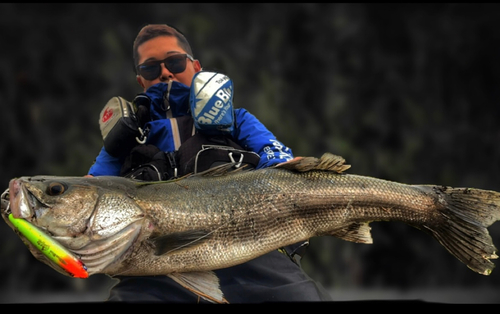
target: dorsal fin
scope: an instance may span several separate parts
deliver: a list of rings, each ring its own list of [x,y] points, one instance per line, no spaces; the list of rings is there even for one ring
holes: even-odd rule
[[[276,168],[282,168],[296,171],[301,172],[305,172],[313,170],[333,171],[339,173],[343,172],[352,166],[345,164],[345,160],[343,157],[329,153],[325,153],[319,159],[314,157],[297,157],[288,162],[282,163],[277,165]]]

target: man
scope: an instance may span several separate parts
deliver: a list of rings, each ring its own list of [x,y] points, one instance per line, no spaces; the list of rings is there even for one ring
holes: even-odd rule
[[[154,145],[164,152],[177,151],[179,143],[172,140],[172,119],[190,116],[188,104],[189,92],[193,76],[202,70],[200,62],[194,58],[189,43],[179,31],[167,25],[147,25],[141,29],[134,42],[133,51],[134,62],[137,70],[137,81],[144,91],[141,95],[150,100],[150,120],[145,124],[149,132],[145,143]],[[304,273],[297,262],[292,261],[290,255],[295,248],[291,246],[284,251],[274,251],[246,263],[232,267],[215,271],[219,278],[221,289],[229,303],[282,302],[287,301],[319,301],[330,300],[328,294]],[[117,277],[120,281],[111,289],[109,301],[142,302],[207,302],[165,276],[154,276],[150,277]],[[258,168],[267,167],[293,159],[291,150],[284,145],[252,115],[243,108],[235,109],[235,126],[230,136],[236,143],[246,150],[253,151],[259,155]],[[124,161],[124,157],[111,156],[103,147],[95,162],[90,169],[88,175],[96,176],[103,175],[120,175]]]

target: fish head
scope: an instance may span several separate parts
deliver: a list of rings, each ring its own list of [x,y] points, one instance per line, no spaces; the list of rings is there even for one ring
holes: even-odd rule
[[[79,180],[74,178],[41,176],[37,177],[24,177],[13,179],[9,182],[10,211],[15,218],[23,218],[53,236],[60,236],[77,237],[85,232],[88,227],[88,223],[96,207],[99,197],[98,187]]]
[[[7,211],[2,210],[2,215],[5,221],[14,229],[6,215],[12,214],[13,218],[22,218],[42,231],[89,267],[89,274],[98,273],[119,260],[122,255],[131,247],[141,230],[144,222],[144,213],[134,200],[136,182],[120,177],[72,177],[36,176],[16,178],[10,181],[8,190],[10,203]],[[59,271],[58,267],[44,258],[36,247],[30,244],[20,235],[34,256],[38,259]]]

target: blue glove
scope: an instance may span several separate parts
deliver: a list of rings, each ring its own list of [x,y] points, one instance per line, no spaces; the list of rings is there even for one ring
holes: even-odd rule
[[[151,104],[154,104],[157,108],[161,108],[165,111],[169,108],[165,107],[165,102],[164,97],[167,93],[168,89],[168,84],[166,83],[158,83],[148,88],[145,93],[141,93],[138,95],[143,95],[150,99]]]
[[[175,81],[169,81],[169,83],[158,83],[148,88],[145,93],[141,93],[140,95],[144,95],[150,99],[151,103],[150,110],[151,108],[151,117],[153,120],[167,118],[166,113],[171,110],[172,117],[176,117],[188,114],[189,112],[189,96],[190,88],[182,83]]]

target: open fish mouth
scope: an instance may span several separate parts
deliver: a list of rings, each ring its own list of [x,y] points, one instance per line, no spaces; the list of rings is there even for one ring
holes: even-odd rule
[[[78,249],[71,249],[66,246],[76,239],[70,236],[55,236],[44,228],[33,225],[29,221],[40,209],[45,210],[49,208],[25,188],[21,184],[16,191],[15,195],[12,199],[10,189],[6,189],[1,195],[1,213],[3,218],[10,227],[15,230],[34,256],[57,271],[78,278],[86,278],[91,275],[102,271],[122,258],[135,241],[140,233],[141,227],[141,221],[135,221],[113,235],[98,241],[94,241]],[[88,239],[82,239],[84,243]]]
[[[34,217],[40,217],[46,210],[50,208],[47,204],[44,203],[26,188],[21,182],[22,181],[18,179],[11,182],[8,189],[2,194],[2,206],[3,208],[4,198],[8,198],[7,202],[9,202],[7,210],[16,218],[20,218],[31,219]]]
[[[2,216],[9,226],[18,233],[21,239],[28,247],[31,253],[37,258],[59,272],[78,278],[87,278],[89,275],[86,267],[80,259],[51,237],[43,230],[34,225],[24,218],[16,218],[10,208],[16,209],[18,205],[10,207],[10,192],[8,188],[1,196]],[[25,195],[25,190],[19,195]],[[19,204],[27,205],[24,201]]]

